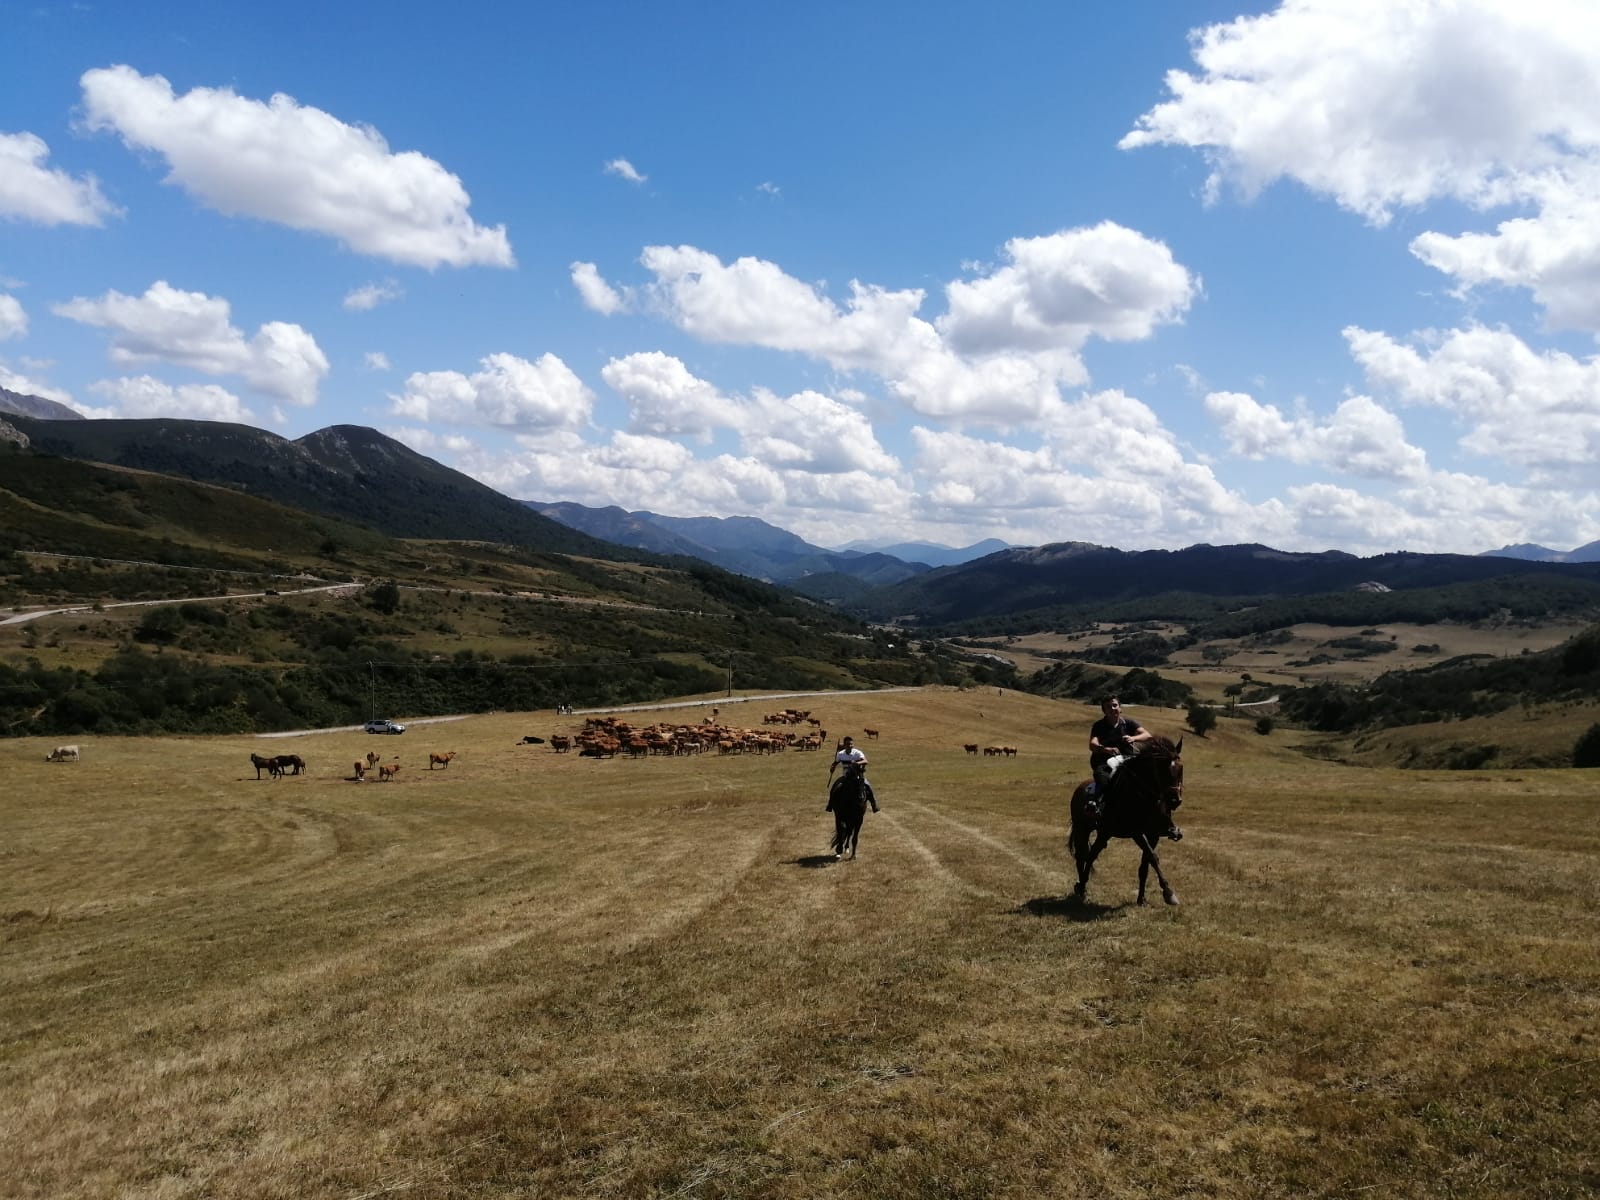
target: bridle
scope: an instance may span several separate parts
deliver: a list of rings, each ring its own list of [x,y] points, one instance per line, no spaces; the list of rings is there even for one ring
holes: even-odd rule
[[[1164,801],[1169,812],[1174,811],[1183,804],[1183,775],[1181,757],[1176,752],[1154,754],[1146,752],[1135,757],[1117,774],[1130,773],[1129,782],[1138,784],[1145,793],[1156,791],[1159,799]],[[1165,768],[1167,778],[1163,784],[1154,779],[1145,780],[1142,776],[1157,770],[1157,763]],[[1150,764],[1147,768],[1141,764]]]

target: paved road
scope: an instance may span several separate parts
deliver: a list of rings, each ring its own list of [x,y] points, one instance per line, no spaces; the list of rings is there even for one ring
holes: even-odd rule
[[[126,607],[156,606],[187,603],[223,601],[265,597],[269,592],[234,592],[221,595],[101,603],[102,610]],[[0,626],[21,624],[52,615],[86,613],[94,611],[93,605],[79,605],[15,613],[0,619]],[[271,593],[282,596],[322,592],[333,592],[348,588],[359,589],[359,585],[346,582],[305,588],[285,589]]]

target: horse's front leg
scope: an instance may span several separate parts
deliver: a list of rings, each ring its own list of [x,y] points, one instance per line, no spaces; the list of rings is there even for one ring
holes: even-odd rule
[[[1141,834],[1133,839],[1143,852],[1139,870],[1139,890],[1137,904],[1145,905],[1146,882],[1148,869],[1153,867],[1166,904],[1176,906],[1180,903],[1177,895],[1167,882],[1161,869],[1154,841]]]

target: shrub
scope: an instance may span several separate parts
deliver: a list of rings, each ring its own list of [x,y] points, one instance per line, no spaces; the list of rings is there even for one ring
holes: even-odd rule
[[[1214,709],[1207,705],[1197,702],[1192,702],[1189,706],[1187,712],[1187,721],[1190,727],[1197,735],[1204,737],[1215,727],[1218,718]]]
[[[1270,716],[1263,715],[1255,722],[1255,728],[1257,733],[1263,735],[1267,735],[1271,733],[1275,727],[1275,720]]]

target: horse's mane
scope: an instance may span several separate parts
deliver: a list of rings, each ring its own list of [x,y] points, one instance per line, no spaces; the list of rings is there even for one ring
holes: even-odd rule
[[[1161,759],[1175,759],[1179,757],[1179,748],[1170,738],[1155,734],[1150,740],[1139,747],[1139,757],[1145,757]]]

